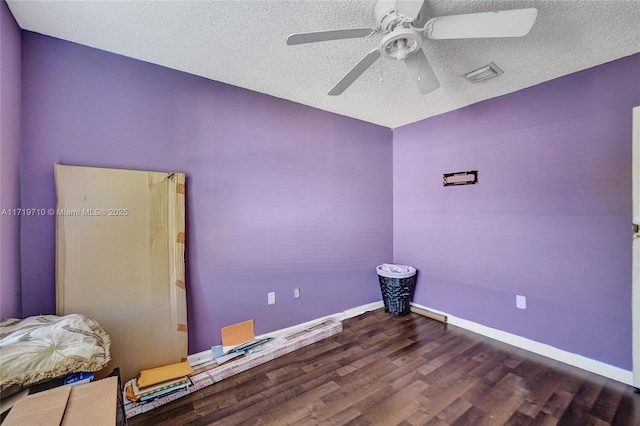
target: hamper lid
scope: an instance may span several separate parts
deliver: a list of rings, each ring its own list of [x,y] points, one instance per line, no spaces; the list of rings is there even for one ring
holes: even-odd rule
[[[376,267],[377,273],[381,276],[389,278],[407,278],[414,275],[416,273],[416,269],[411,266],[395,264],[389,264],[385,263]]]

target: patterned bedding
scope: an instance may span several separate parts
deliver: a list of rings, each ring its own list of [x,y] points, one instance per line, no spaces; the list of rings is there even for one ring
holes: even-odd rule
[[[110,361],[110,337],[96,321],[79,314],[72,314],[64,316],[45,315],[30,317],[23,319],[7,319],[0,321],[0,391],[16,385],[25,386],[45,380],[81,371],[99,371]]]

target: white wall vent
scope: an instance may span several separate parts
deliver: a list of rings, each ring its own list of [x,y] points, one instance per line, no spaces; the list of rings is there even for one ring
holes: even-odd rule
[[[497,76],[503,74],[503,72],[495,63],[491,62],[490,63],[482,67],[465,74],[464,77],[472,83],[477,83]]]

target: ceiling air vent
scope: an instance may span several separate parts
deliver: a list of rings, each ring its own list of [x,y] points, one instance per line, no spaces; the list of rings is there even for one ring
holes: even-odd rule
[[[465,74],[464,77],[472,83],[477,83],[497,76],[503,74],[503,72],[497,65],[492,62],[482,67]]]

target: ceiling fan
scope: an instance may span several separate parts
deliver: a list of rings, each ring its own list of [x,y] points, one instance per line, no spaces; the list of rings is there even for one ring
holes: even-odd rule
[[[519,37],[526,35],[532,27],[537,17],[537,9],[529,8],[436,17],[430,18],[422,28],[416,28],[414,24],[425,0],[378,0],[374,8],[374,14],[377,24],[372,28],[345,29],[292,34],[287,37],[287,45],[293,45],[353,38],[365,38],[383,34],[380,46],[367,54],[327,93],[333,96],[341,94],[365,71],[382,56],[387,59],[404,61],[411,77],[416,83],[421,94],[427,94],[438,88],[440,84],[422,48],[424,38],[439,40],[444,39]]]

